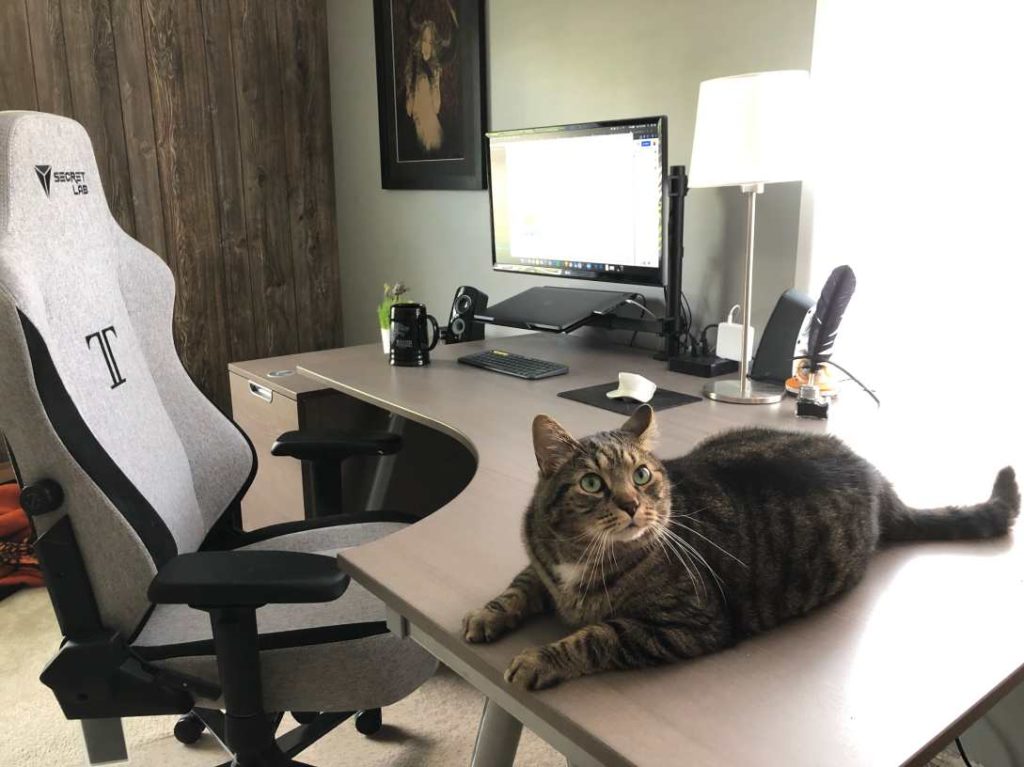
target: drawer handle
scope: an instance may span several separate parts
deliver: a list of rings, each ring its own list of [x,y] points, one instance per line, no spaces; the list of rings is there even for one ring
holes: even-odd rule
[[[271,403],[273,399],[273,392],[270,388],[263,386],[249,380],[248,384],[250,393],[266,402]]]

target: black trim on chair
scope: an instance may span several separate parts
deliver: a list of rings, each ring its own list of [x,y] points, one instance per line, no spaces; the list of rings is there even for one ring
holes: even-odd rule
[[[233,419],[229,418],[229,421],[244,440],[250,451],[251,463],[250,473],[232,500],[207,532],[199,548],[209,550],[219,550],[232,548],[232,542],[243,533],[241,514],[241,501],[251,487],[258,470],[258,458],[252,441]]]
[[[17,482],[20,487],[22,484],[21,477],[18,467],[17,461],[13,450],[6,436],[7,435],[0,434],[0,439],[2,439],[6,450],[7,455],[15,476],[13,481]],[[33,532],[35,532],[34,525],[32,526]]]
[[[230,541],[230,548],[235,549],[240,548],[281,536],[330,527],[370,523],[392,523],[411,524],[420,521],[419,517],[399,511],[370,511],[364,512],[348,513],[317,517],[266,526],[249,532],[242,533]],[[199,550],[210,550],[205,540]]]
[[[264,651],[348,641],[384,634],[388,631],[386,623],[381,621],[325,626],[258,635],[258,650]],[[140,658],[147,661],[156,661],[182,657],[215,655],[213,638],[169,645],[158,645],[149,647],[133,646],[132,651]]]
[[[33,377],[45,412],[58,437],[76,462],[97,485],[138,535],[158,567],[178,553],[176,544],[169,529],[154,508],[113,461],[89,429],[63,384],[43,338],[32,322],[18,309],[33,370]]]

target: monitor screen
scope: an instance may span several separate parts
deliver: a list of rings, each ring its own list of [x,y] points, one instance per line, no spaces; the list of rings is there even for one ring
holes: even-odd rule
[[[665,246],[666,196],[667,119],[663,116],[488,133],[493,266],[496,270],[639,284],[661,285]]]

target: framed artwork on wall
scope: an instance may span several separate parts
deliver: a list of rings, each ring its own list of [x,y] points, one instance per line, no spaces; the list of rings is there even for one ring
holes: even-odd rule
[[[486,188],[483,160],[483,142],[486,118],[483,0],[374,0],[382,187],[386,189],[454,189],[477,190]]]

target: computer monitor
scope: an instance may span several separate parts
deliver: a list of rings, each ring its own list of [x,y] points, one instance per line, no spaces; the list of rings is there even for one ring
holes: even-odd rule
[[[667,140],[667,117],[659,116],[487,133],[493,265],[494,270],[635,284],[663,285],[662,269],[665,259]]]

